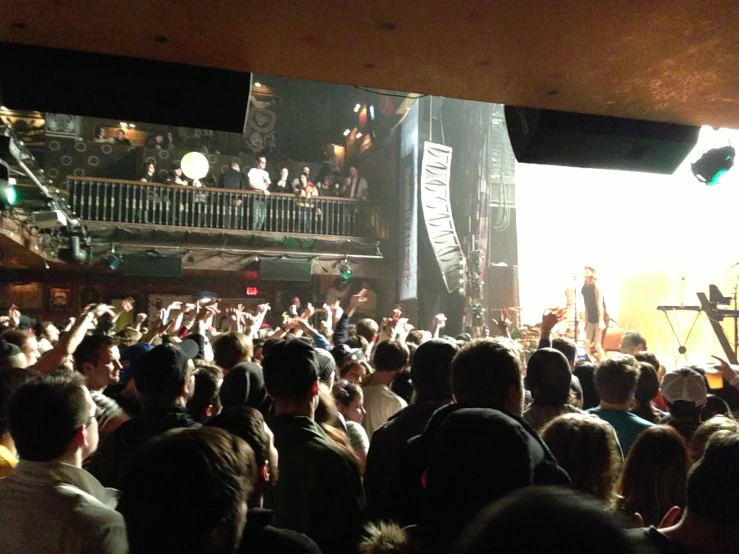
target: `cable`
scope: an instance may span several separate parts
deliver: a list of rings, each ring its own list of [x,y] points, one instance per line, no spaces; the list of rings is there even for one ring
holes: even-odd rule
[[[356,89],[375,94],[383,96],[416,100],[422,98],[429,96],[426,94],[422,94],[414,96],[407,94],[399,94],[382,92],[375,90],[358,86],[354,86]]]

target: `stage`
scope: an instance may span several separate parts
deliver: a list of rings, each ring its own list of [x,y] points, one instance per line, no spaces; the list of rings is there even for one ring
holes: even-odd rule
[[[696,292],[708,293],[709,284],[715,284],[725,296],[731,296],[739,278],[739,247],[735,246],[739,206],[739,167],[729,171],[718,185],[710,187],[697,182],[689,167],[706,149],[739,143],[739,131],[703,128],[697,148],[672,176],[627,172],[518,164],[516,168],[516,196],[518,223],[519,286],[522,323],[536,323],[545,308],[566,305],[566,289],[577,288],[577,302],[582,310],[583,265],[596,267],[608,311],[620,328],[638,330],[646,337],[649,347],[667,368],[705,361],[711,354],[724,356],[705,313],[700,315],[688,340],[687,334],[696,317],[696,311],[674,311],[668,313],[675,328],[676,338],[664,313],[656,309],[658,305],[700,305]],[[730,343],[734,345],[733,320],[726,318],[722,324]],[[678,353],[679,344],[685,345],[687,359]]]

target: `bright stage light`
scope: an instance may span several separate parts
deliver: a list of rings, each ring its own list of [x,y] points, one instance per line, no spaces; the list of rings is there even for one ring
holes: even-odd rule
[[[355,112],[353,113],[357,113],[359,112],[361,108],[361,104],[356,104],[353,111]]]
[[[208,174],[209,168],[209,162],[205,155],[199,152],[189,152],[181,159],[181,168],[184,174],[189,178],[195,180],[203,179]]]
[[[351,130],[350,129],[346,129],[343,134],[345,137],[350,135],[351,134]]]

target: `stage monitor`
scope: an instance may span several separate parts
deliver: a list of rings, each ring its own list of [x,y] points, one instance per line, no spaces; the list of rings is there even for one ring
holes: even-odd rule
[[[126,254],[124,260],[124,276],[157,277],[181,277],[183,272],[182,261],[182,256],[163,256],[146,252],[147,253]]]
[[[2,105],[13,110],[30,110],[129,121],[242,133],[245,126],[251,88],[251,74],[182,64],[7,43],[0,42],[0,98]]]
[[[672,174],[697,144],[700,128],[693,126],[537,109],[505,106],[505,117],[511,144],[517,160],[522,163],[558,165],[575,167],[637,171],[664,174]]]

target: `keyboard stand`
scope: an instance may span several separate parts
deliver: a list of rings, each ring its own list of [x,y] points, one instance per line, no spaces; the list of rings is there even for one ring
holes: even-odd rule
[[[676,366],[681,356],[684,358],[686,363],[689,363],[687,355],[687,350],[686,345],[703,311],[698,311],[688,332],[683,342],[681,342],[679,334],[670,318],[667,310],[662,310],[672,331],[673,335],[679,346],[678,349],[678,354],[675,358],[675,364]]]

